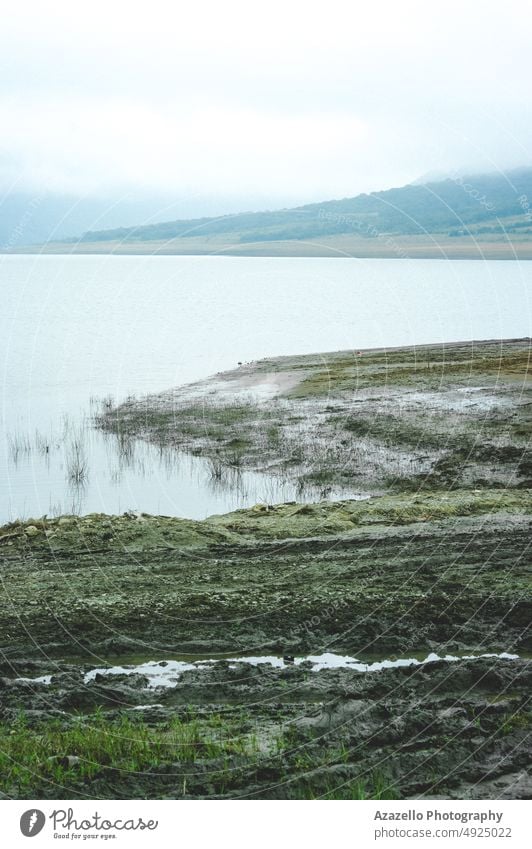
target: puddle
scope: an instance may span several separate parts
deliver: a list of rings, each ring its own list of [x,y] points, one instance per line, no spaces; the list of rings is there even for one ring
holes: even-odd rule
[[[359,672],[372,673],[387,669],[424,665],[439,661],[451,663],[463,660],[472,660],[484,658],[511,660],[526,659],[528,654],[496,653],[462,654],[457,655],[449,654],[441,655],[434,653],[412,655],[400,658],[362,659],[333,653],[302,656],[291,658],[273,655],[255,656],[250,655],[236,656],[223,656],[199,658],[195,656],[181,656],[180,659],[155,661],[146,661],[113,665],[91,669],[84,676],[84,683],[87,684],[95,680],[96,676],[141,675],[148,679],[148,688],[153,689],[159,687],[171,688],[176,686],[183,672],[216,666],[220,662],[229,663],[230,668],[235,668],[238,663],[254,666],[267,665],[278,669],[309,664],[312,672],[330,669],[348,668]],[[52,673],[35,678],[21,677],[15,679],[20,682],[51,684]]]
[[[386,669],[421,665],[442,660],[450,663],[465,659],[494,658],[510,660],[520,659],[518,654],[502,653],[487,653],[471,655],[439,655],[431,652],[423,658],[407,657],[364,662],[357,658],[330,653],[295,657],[293,661],[279,656],[246,656],[225,658],[232,668],[238,663],[244,663],[253,666],[268,665],[274,668],[285,668],[293,665],[298,666],[304,663],[311,663],[311,670],[316,672],[326,669],[347,668],[362,672],[371,673]],[[99,675],[107,676],[140,674],[148,678],[148,688],[165,687],[170,688],[176,686],[182,673],[191,670],[215,666],[220,660],[206,658],[194,661],[178,660],[151,661],[133,665],[120,665],[93,669],[86,673],[83,681],[88,684]]]
[[[165,661],[157,662],[153,661],[133,666],[118,666],[98,668],[89,671],[84,678],[84,682],[88,683],[95,679],[97,675],[128,675],[139,674],[147,677],[149,682],[148,687],[153,688],[160,686],[171,687],[176,685],[183,672],[196,669],[202,665],[214,665],[216,661],[202,661],[195,663],[180,661]]]

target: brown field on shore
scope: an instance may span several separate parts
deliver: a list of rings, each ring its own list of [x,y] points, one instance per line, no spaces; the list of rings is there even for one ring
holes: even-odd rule
[[[349,235],[342,235],[320,239],[247,242],[231,242],[226,239],[192,237],[158,241],[115,241],[63,243],[56,243],[13,249],[9,253],[152,255],[219,255],[242,256],[303,257],[407,258],[418,259],[449,259],[532,260],[532,240],[498,240],[467,237],[450,237],[445,234],[433,234],[422,236],[397,236],[384,234],[379,237],[371,238]]]

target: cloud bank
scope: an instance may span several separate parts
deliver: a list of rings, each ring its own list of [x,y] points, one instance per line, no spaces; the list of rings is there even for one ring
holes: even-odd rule
[[[81,14],[79,4],[29,2],[12,9],[4,19],[0,39],[2,70],[0,88],[0,185],[4,192],[45,190],[65,194],[92,196],[129,193],[163,193],[176,198],[237,198],[272,206],[349,195],[405,183],[428,171],[505,169],[532,162],[532,119],[528,95],[531,15],[526,3],[510,0],[502,8],[494,3],[385,2],[374,6],[352,2],[251,4],[243,2],[172,4],[157,1],[150,4],[94,3]]]

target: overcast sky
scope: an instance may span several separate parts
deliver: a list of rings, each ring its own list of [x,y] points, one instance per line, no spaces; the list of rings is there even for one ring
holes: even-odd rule
[[[326,0],[247,2],[116,2],[25,2],[4,7],[0,36],[0,183],[4,191],[46,189],[63,193],[113,196],[129,192],[162,194],[209,211],[215,198],[219,211],[274,206],[337,197],[403,184],[428,172],[471,171],[506,168],[532,163],[532,116],[530,102],[532,11],[529,2],[407,1],[369,2]]]

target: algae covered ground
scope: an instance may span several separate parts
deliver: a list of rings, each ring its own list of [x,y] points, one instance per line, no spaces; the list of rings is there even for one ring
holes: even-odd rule
[[[97,424],[113,432],[125,452],[131,440],[145,438],[207,456],[217,479],[231,484],[241,468],[263,469],[319,489],[316,503],[262,504],[201,521],[141,514],[40,517],[0,528],[3,603],[0,608],[0,792],[4,798],[530,798],[532,652],[530,574],[530,393],[528,379],[528,339],[386,352],[350,352],[262,361],[195,385],[126,404],[107,413]],[[346,490],[366,496],[360,499],[345,497]]]

